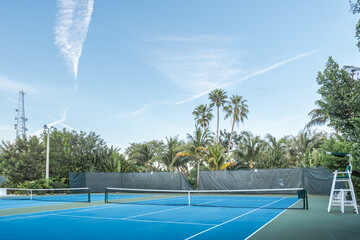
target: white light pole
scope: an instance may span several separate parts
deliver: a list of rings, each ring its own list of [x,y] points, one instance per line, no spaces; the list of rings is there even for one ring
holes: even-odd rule
[[[46,160],[46,174],[45,178],[47,182],[49,179],[49,156],[50,148],[49,144],[50,140],[50,129],[49,127],[45,125],[44,128],[47,129],[47,145]]]

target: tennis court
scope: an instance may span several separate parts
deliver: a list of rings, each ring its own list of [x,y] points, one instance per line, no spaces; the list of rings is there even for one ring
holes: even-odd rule
[[[158,197],[159,193],[141,194],[128,193],[117,196],[117,200],[121,198],[124,202],[110,203],[104,204],[104,194],[91,194],[92,203],[77,203],[77,207],[73,208],[72,203],[32,200],[28,201],[20,200],[9,200],[3,199],[0,203],[3,210],[0,209],[0,233],[7,239],[22,239],[31,237],[35,239],[119,239],[238,239],[246,239],[287,209],[299,204],[299,199],[295,197],[251,197],[247,196],[241,197],[231,195],[201,196],[192,196],[193,205],[189,206],[187,202],[183,203],[184,197],[180,196],[165,197]],[[62,204],[62,210],[41,210],[44,205]],[[234,198],[242,198],[249,207],[234,207]],[[228,207],[203,207],[212,202],[227,202]],[[30,211],[36,207],[35,212],[22,214],[19,209]],[[7,204],[12,209],[5,209]],[[255,201],[260,205],[254,206]],[[7,210],[6,215],[1,212]],[[101,198],[101,201],[95,201]]]

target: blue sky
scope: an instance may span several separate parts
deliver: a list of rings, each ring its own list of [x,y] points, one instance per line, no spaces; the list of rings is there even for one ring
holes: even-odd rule
[[[130,142],[141,142],[178,135],[183,139],[194,130],[194,121],[192,113],[196,106],[209,103],[207,93],[216,88],[222,88],[230,95],[242,95],[248,102],[249,110],[248,119],[235,130],[249,130],[258,135],[272,134],[279,138],[289,134],[297,134],[309,120],[308,113],[315,107],[314,102],[318,99],[316,77],[318,72],[323,70],[328,57],[332,56],[341,65],[358,65],[359,55],[354,34],[358,16],[351,15],[348,1],[327,0],[281,1],[249,1],[191,0],[179,1],[143,0],[135,1],[95,0],[92,8],[76,9],[75,22],[77,27],[62,28],[66,23],[66,8],[73,8],[64,1],[39,1],[16,0],[12,1],[0,1],[0,140],[12,141],[15,137],[14,125],[19,91],[24,89],[28,134],[35,134],[45,125],[58,121],[57,128],[61,129],[65,126],[81,131],[97,133],[110,145],[126,148]],[[232,122],[222,120],[219,127],[230,131]],[[216,130],[215,119],[211,125],[212,131]],[[72,44],[68,49],[66,39]]]

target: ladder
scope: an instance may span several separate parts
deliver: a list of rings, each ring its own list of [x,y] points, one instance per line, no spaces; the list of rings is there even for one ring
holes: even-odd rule
[[[354,213],[358,214],[358,208],[355,195],[353,184],[351,179],[352,167],[351,162],[352,156],[348,153],[327,153],[337,157],[342,157],[349,156],[349,164],[346,168],[345,172],[339,172],[337,169],[334,173],[328,208],[328,212],[332,211],[331,210],[331,206],[340,206],[342,214],[343,213],[345,206],[352,206],[354,209]],[[339,188],[336,183],[342,183],[343,187]]]

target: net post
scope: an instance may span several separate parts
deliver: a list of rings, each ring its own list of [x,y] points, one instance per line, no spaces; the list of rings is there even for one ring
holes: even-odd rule
[[[305,197],[304,201],[306,202],[306,210],[308,210],[308,195],[306,187],[304,190],[305,192]]]
[[[108,189],[106,186],[105,191],[105,203],[108,203]]]
[[[88,201],[90,204],[91,200],[91,189],[92,188],[88,187]]]

